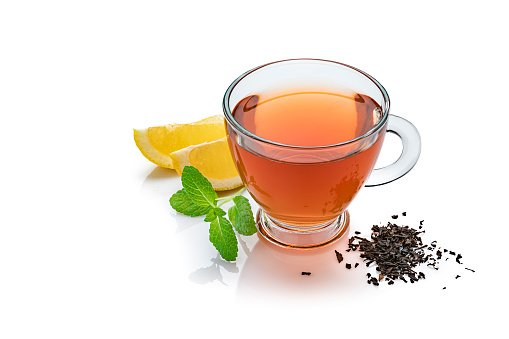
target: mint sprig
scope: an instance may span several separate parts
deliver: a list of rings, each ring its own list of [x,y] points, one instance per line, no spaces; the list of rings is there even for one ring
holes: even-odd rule
[[[256,233],[256,228],[253,213],[248,199],[240,195],[246,188],[241,189],[234,195],[222,198],[218,198],[217,194],[214,190],[210,182],[194,166],[185,166],[181,177],[183,188],[175,193],[169,200],[171,206],[178,212],[193,217],[205,215],[204,222],[210,222],[209,235],[209,239],[220,254],[222,258],[228,261],[233,261],[237,258],[238,252],[238,243],[234,228],[239,234],[248,236]],[[220,207],[231,201],[235,204],[228,209],[228,219],[224,217],[227,213]]]

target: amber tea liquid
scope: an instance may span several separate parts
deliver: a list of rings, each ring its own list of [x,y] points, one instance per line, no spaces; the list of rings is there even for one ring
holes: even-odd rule
[[[358,143],[342,146],[340,151],[333,147],[327,147],[319,152],[313,146],[326,146],[350,141],[364,135],[376,125],[381,117],[380,106],[370,97],[362,94],[307,90],[299,91],[263,93],[246,97],[238,103],[232,113],[235,120],[251,133],[270,141],[286,145],[305,146],[299,150],[275,151],[261,156],[255,152],[247,150],[230,140],[236,165],[241,176],[252,196],[269,216],[277,222],[289,225],[316,225],[333,220],[344,211],[367,179],[373,168],[381,146],[384,133],[372,144],[361,147]],[[348,156],[344,157],[346,148]],[[335,156],[334,152],[342,152]]]

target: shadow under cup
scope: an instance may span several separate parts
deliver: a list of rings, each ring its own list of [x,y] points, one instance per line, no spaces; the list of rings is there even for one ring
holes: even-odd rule
[[[258,67],[243,74],[232,83],[225,94],[223,105],[230,148],[238,172],[249,193],[260,206],[257,216],[257,226],[260,234],[273,243],[284,247],[297,248],[315,248],[331,243],[343,235],[349,224],[348,206],[369,178],[378,157],[388,125],[389,109],[389,98],[384,88],[372,77],[361,71],[346,65],[330,61],[310,59],[295,59],[275,62]],[[251,132],[238,122],[232,113],[241,102],[261,93],[285,93],[289,95],[303,90],[317,92],[359,93],[374,99],[377,108],[370,112],[373,123],[365,133],[343,142],[329,145],[311,146],[292,145],[268,140]],[[379,184],[394,180],[404,174],[399,173]]]

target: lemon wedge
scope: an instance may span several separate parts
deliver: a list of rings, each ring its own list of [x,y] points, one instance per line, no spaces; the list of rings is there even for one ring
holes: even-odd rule
[[[173,165],[178,174],[182,175],[183,168],[188,165],[194,166],[209,180],[216,191],[229,190],[243,185],[235,166],[231,155],[226,137],[217,140],[196,145],[193,145],[174,152],[170,154]]]
[[[191,145],[196,145],[224,138],[226,134],[224,123],[224,119],[222,115],[217,115],[193,123],[183,124],[171,124],[141,129],[134,129],[134,139],[142,154],[153,163],[162,167],[174,168],[170,154],[176,151],[187,147]]]

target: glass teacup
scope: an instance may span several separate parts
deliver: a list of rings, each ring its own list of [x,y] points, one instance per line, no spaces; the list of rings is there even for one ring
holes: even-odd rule
[[[347,65],[331,61],[311,59],[293,59],[274,62],[257,67],[241,75],[229,86],[224,97],[223,104],[231,152],[242,181],[253,198],[260,206],[257,216],[257,226],[261,235],[271,242],[281,246],[295,248],[316,248],[330,243],[342,236],[349,224],[348,206],[362,187],[381,185],[397,179],[406,174],[417,162],[420,152],[420,135],[412,124],[402,118],[389,114],[389,98],[387,92],[378,81],[364,72]],[[379,155],[386,131],[399,135],[403,144],[403,151],[397,162],[381,169],[373,169]]]

